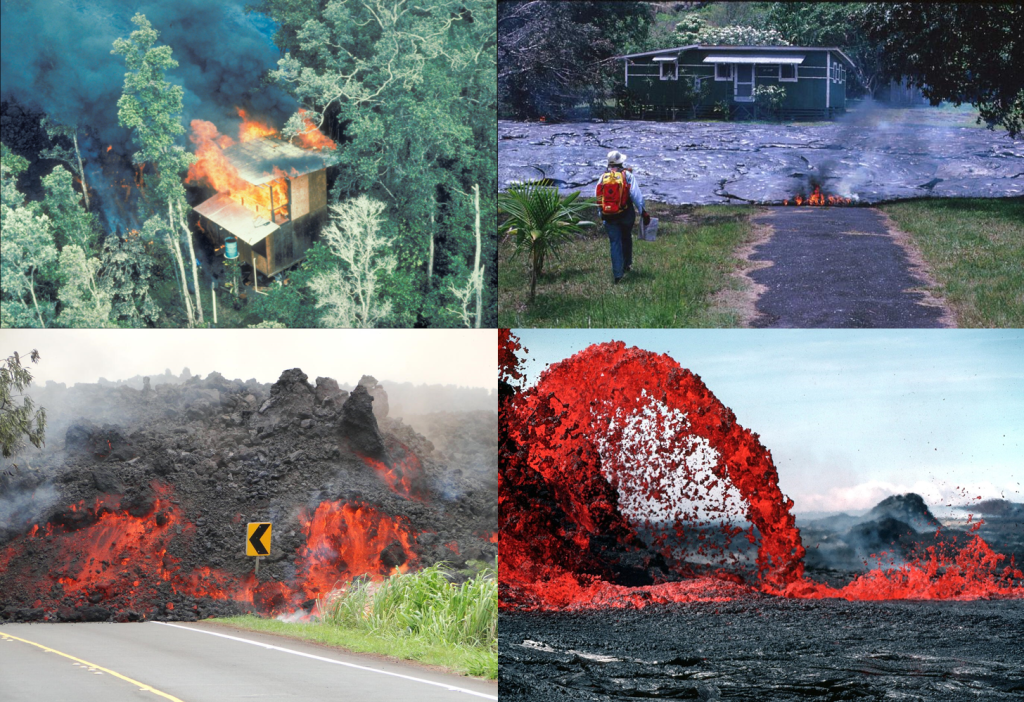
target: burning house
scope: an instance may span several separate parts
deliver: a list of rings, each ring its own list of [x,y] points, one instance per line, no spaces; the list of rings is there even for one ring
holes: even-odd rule
[[[734,46],[691,45],[615,57],[624,62],[624,83],[641,118],[677,119],[691,116],[704,117],[712,114],[718,104],[726,103],[733,119],[753,119],[758,116],[754,93],[758,85],[781,86],[786,90],[780,109],[782,119],[830,119],[846,111],[847,70],[855,66],[845,53],[836,47]]]
[[[218,193],[193,209],[200,217],[199,226],[216,247],[223,246],[228,237],[236,238],[240,260],[269,277],[301,261],[314,242],[327,212],[327,165],[319,149],[335,149],[336,145],[313,128],[298,137],[301,147],[278,138],[276,129],[250,119],[240,110],[243,121],[238,142],[219,133],[213,123],[194,120],[190,140],[197,145],[196,154],[198,161],[190,169],[185,182],[214,188]]]

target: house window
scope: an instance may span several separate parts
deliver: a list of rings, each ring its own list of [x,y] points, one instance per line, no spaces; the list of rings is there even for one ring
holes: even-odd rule
[[[660,80],[678,80],[678,61],[664,61],[660,63]]]
[[[716,63],[715,66],[715,81],[732,81],[732,64]]]
[[[797,82],[797,67],[793,64],[779,64],[779,82]]]

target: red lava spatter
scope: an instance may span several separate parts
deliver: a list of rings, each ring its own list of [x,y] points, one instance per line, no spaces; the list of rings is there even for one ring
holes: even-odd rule
[[[896,598],[1020,596],[1019,571],[999,568],[1000,559],[978,536],[954,553],[932,549],[901,569],[872,571],[839,590],[808,580],[803,574],[803,547],[791,511],[793,503],[782,494],[771,455],[696,376],[668,357],[615,343],[597,344],[547,369],[534,387],[523,389],[518,339],[507,330],[499,330],[500,431],[499,444],[500,606],[505,609],[560,609],[643,606],[649,603],[728,599],[757,591],[802,598],[892,599]],[[749,583],[730,568],[738,560],[728,546],[740,533],[757,546],[755,582]],[[735,516],[750,525],[746,530],[728,525]]]
[[[195,536],[195,526],[187,521],[172,499],[173,493],[167,485],[153,484],[154,500],[148,505],[123,507],[118,496],[106,495],[90,506],[80,503],[64,511],[75,522],[38,525],[0,551],[0,571],[12,570],[17,586],[25,591],[24,599],[62,618],[71,618],[75,610],[96,603],[114,612],[114,618],[146,618],[174,606],[167,601],[169,595],[235,601],[271,615],[295,611],[358,576],[382,579],[395,571],[403,572],[417,561],[414,551],[415,535],[403,519],[390,516],[367,505],[333,501],[321,503],[314,512],[300,519],[306,538],[306,545],[299,549],[294,582],[259,582],[251,572],[241,575],[205,566],[186,570],[172,552],[188,546]],[[31,556],[45,551],[46,572],[38,572]]]

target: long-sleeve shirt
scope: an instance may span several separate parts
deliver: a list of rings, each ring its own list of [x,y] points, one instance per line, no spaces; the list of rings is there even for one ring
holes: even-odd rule
[[[638,215],[644,211],[644,198],[637,179],[635,175],[632,171],[623,169],[624,176],[626,181],[629,185],[630,198],[635,208]],[[595,189],[595,197],[596,195],[596,187]]]

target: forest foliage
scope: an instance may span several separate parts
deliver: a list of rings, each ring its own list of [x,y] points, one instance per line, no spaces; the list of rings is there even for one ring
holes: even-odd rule
[[[495,4],[487,0],[431,0],[413,5],[401,0],[368,0],[357,5],[340,1],[261,0],[247,10],[272,17],[283,59],[251,86],[278,84],[292,96],[297,109],[281,131],[286,139],[305,129],[309,119],[338,144],[331,169],[330,216],[321,238],[284,280],[262,282],[258,294],[220,296],[222,326],[494,326],[496,322],[496,134],[494,129],[496,56]],[[159,44],[159,28],[137,14],[130,36],[115,40],[112,53],[124,60],[125,81],[117,107],[119,123],[131,133],[140,192],[137,231],[102,232],[95,195],[90,202],[81,138],[91,125],[43,123],[52,145],[36,154],[17,154],[3,146],[0,206],[3,255],[0,307],[2,327],[82,327],[210,326],[212,298],[189,220],[191,207],[181,178],[194,159],[186,145],[182,99],[185,88],[164,77],[177,66],[173,46]],[[18,187],[29,161],[58,162],[37,189]],[[351,232],[359,239],[339,245],[338,232]]]

